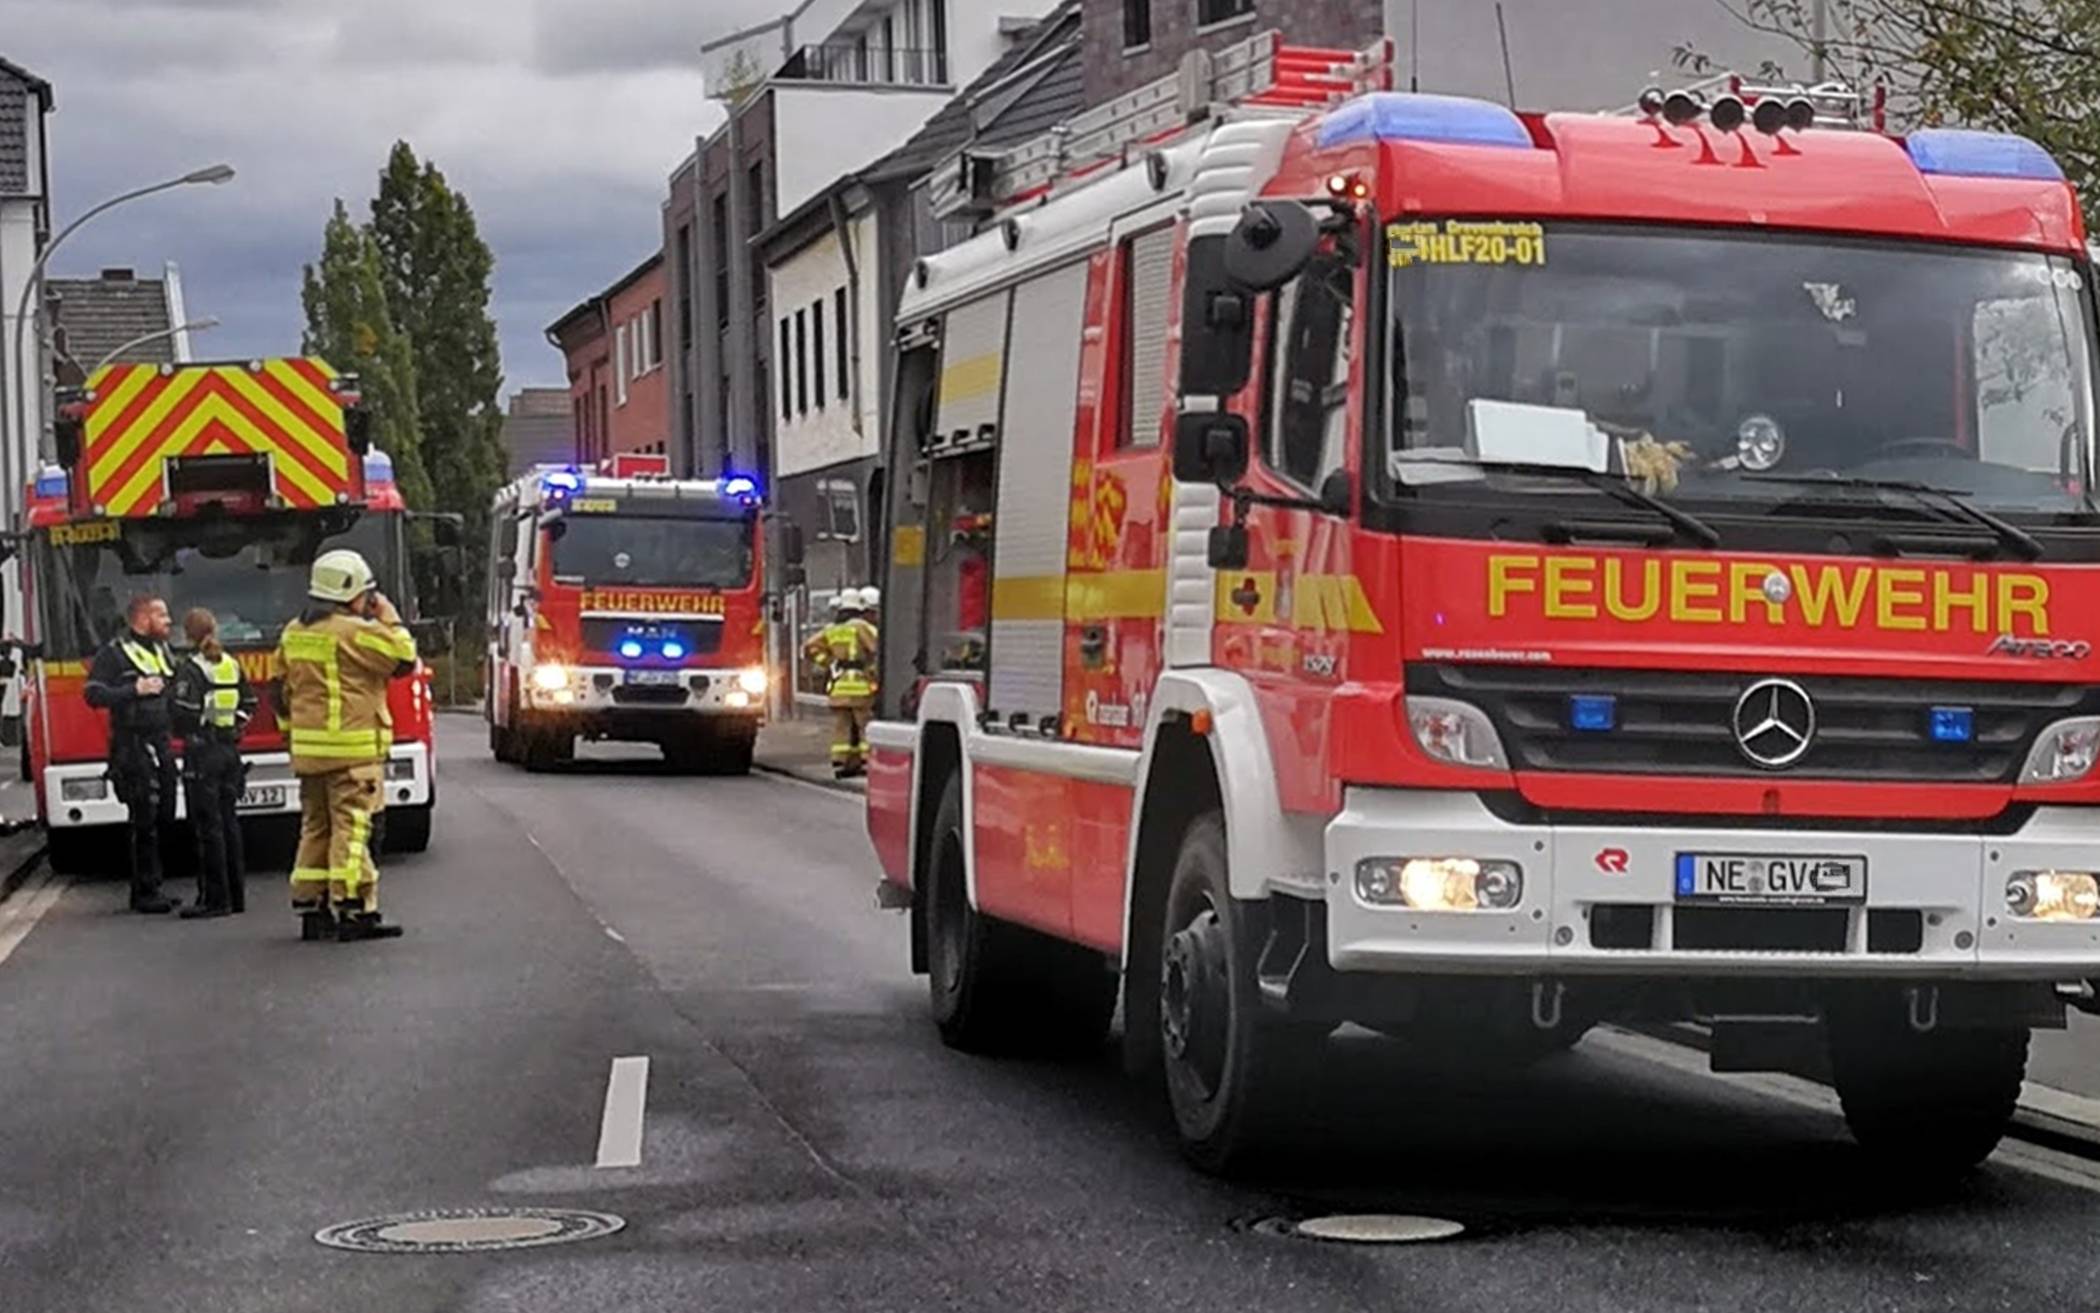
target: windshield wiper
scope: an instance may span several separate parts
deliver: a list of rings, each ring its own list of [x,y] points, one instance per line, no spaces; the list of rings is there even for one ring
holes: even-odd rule
[[[1935,498],[1958,517],[1989,531],[2004,545],[2030,561],[2042,558],[2047,553],[2044,545],[2030,533],[2002,518],[1973,504],[1966,492],[1908,480],[1881,479],[1833,473],[1823,474],[1740,474],[1743,481],[1804,486],[1820,486],[1906,493],[1928,504]]]
[[[1630,507],[1647,511],[1663,518],[1681,535],[1707,548],[1718,547],[1721,535],[1705,521],[1639,488],[1622,478],[1580,467],[1522,462],[1453,460],[1446,463],[1456,466],[1505,473],[1580,481]]]

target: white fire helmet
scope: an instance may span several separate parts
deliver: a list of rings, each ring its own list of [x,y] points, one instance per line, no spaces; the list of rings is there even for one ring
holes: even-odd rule
[[[315,599],[348,604],[376,587],[376,579],[368,563],[358,552],[339,549],[323,553],[313,563],[310,576],[309,595]]]

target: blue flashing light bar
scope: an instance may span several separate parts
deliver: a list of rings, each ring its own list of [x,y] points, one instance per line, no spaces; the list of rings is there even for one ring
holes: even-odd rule
[[[67,472],[57,467],[48,467],[38,473],[34,486],[34,495],[41,497],[65,497],[69,495],[70,480]]]
[[[1695,873],[1696,855],[1689,853],[1678,853],[1675,860],[1675,889],[1678,896],[1690,896],[1696,892],[1696,880]]]
[[[756,497],[759,493],[759,486],[756,479],[745,475],[731,475],[724,478],[720,487],[721,494],[726,497]]]
[[[618,652],[621,657],[628,660],[638,660],[644,655],[644,646],[636,639],[626,639],[619,645]]]
[[[1610,695],[1572,695],[1569,700],[1569,723],[1572,730],[1588,733],[1611,732],[1616,726],[1616,698]]]
[[[1948,743],[1968,743],[1974,740],[1974,712],[1972,708],[1963,706],[1936,706],[1929,709],[1929,735],[1935,742]]]
[[[2060,181],[2065,177],[2057,162],[2039,144],[2016,134],[1969,129],[1933,128],[1916,131],[1906,139],[1906,148],[1917,169],[1929,175]]]
[[[393,483],[396,479],[394,463],[386,453],[376,450],[371,450],[365,455],[363,463],[365,481],[369,484],[378,483]]]
[[[566,495],[578,491],[582,485],[581,476],[571,470],[555,470],[542,476],[541,485],[546,491],[560,495]]]
[[[1531,135],[1517,115],[1503,106],[1474,98],[1422,93],[1377,93],[1355,99],[1328,114],[1319,126],[1318,145],[1323,149],[1374,142],[1421,142],[1526,149],[1534,147]]]

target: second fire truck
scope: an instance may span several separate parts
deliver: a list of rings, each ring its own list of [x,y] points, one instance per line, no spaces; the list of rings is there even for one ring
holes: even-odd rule
[[[1569,1045],[1601,1018],[1706,1024],[1716,1068],[1820,1071],[1834,1082],[1857,1141],[1891,1168],[1959,1170],[1988,1154],[2014,1111],[2032,1028],[2061,1026],[2100,968],[2100,513],[2094,489],[2095,293],[2076,196],[2051,158],[2020,137],[1937,128],[1894,137],[1834,87],[1649,92],[1629,115],[1521,114],[1478,100],[1392,93],[1384,58],[1292,48],[1267,35],[1218,58],[1198,96],[1186,74],[933,189],[992,209],[984,235],[921,263],[901,311],[881,706],[871,733],[869,828],[945,1039],[970,1049],[1101,1038],[1120,994],[1130,1063],[1157,1074],[1190,1157],[1228,1170],[1290,1115],[1333,1027],[1349,1021],[1446,1053],[1526,1058]],[[988,562],[989,614],[959,603]]]
[[[27,768],[33,776],[55,866],[90,868],[96,841],[121,832],[126,812],[107,776],[105,715],[87,706],[83,691],[87,667],[100,643],[122,628],[128,598],[143,593],[164,597],[178,624],[185,610],[202,605],[217,614],[222,640],[260,691],[270,684],[279,630],[305,607],[309,567],[321,551],[351,547],[367,557],[385,593],[414,615],[406,510],[388,456],[367,444],[355,383],[317,358],[277,358],[240,363],[106,366],[75,396],[63,399],[56,464],[42,471],[29,493],[26,581],[32,644],[26,698]],[[393,685],[394,746],[387,770],[386,847],[418,852],[429,844],[435,798],[435,748],[428,672]],[[240,806],[242,816],[288,828],[296,822],[300,796],[273,712],[266,702],[242,740],[250,772]]]
[[[666,458],[628,455],[588,471],[555,466],[534,471],[498,492],[492,516],[487,713],[492,751],[498,759],[540,769],[571,759],[579,739],[640,741],[660,744],[668,760],[682,769],[748,772],[768,693],[759,533],[761,504],[755,480],[673,480]]]

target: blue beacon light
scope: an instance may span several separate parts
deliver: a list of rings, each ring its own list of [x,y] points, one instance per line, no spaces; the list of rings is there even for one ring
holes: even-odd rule
[[[686,654],[685,649],[681,643],[675,641],[665,642],[661,650],[665,659],[675,661],[683,659]]]
[[[1934,741],[1944,743],[1968,743],[1974,740],[1974,712],[1972,708],[1963,706],[1934,706],[1929,711],[1929,734]]]
[[[620,656],[628,660],[638,660],[645,654],[643,646],[639,641],[632,639],[627,639],[620,644],[618,650]]]
[[[1579,732],[1609,732],[1616,727],[1616,698],[1610,695],[1575,695],[1569,698],[1569,722],[1572,729]]]

